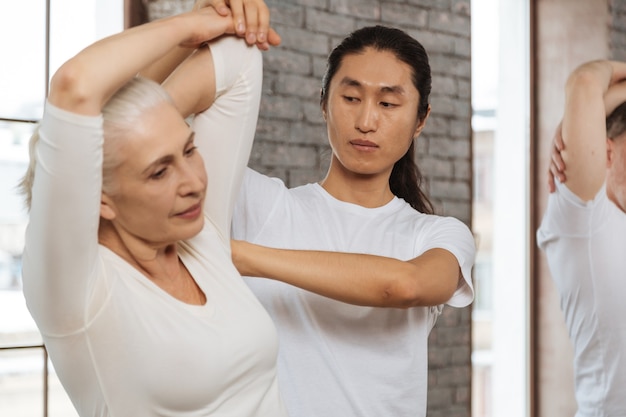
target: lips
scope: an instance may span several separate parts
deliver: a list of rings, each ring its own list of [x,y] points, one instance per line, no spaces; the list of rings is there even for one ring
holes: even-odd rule
[[[362,146],[373,147],[377,147],[379,146],[375,143],[367,140],[358,139],[354,139],[349,142],[353,145]]]
[[[202,204],[200,203],[196,203],[190,207],[185,210],[181,212],[176,213],[175,216],[190,219],[196,218],[201,212]]]
[[[379,146],[375,143],[367,140],[359,139],[355,139],[348,142],[356,149],[362,151],[372,151],[378,148]]]

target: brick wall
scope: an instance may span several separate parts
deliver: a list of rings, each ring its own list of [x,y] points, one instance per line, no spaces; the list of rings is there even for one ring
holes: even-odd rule
[[[267,0],[272,12],[272,25],[283,37],[282,45],[264,54],[265,76],[260,116],[250,165],[261,172],[280,177],[292,186],[320,180],[325,174],[330,155],[325,128],[318,103],[322,76],[325,69],[325,60],[332,47],[349,32],[365,25],[385,24],[401,28],[419,40],[429,53],[433,76],[431,100],[432,112],[417,145],[419,167],[426,177],[429,193],[438,213],[455,216],[470,225],[471,213],[470,39],[470,1],[464,0]],[[446,308],[430,336],[430,360],[428,417],[465,417],[470,415],[471,347],[470,326],[471,316],[469,308],[459,309]],[[156,0],[148,3],[149,15],[154,18],[190,9],[193,0]]]
[[[626,61],[626,3],[622,0],[608,0],[610,9],[611,20],[609,29],[610,43],[609,50],[611,54],[611,59]]]

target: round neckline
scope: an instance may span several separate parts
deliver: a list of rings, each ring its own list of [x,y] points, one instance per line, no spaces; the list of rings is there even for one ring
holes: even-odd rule
[[[189,257],[187,252],[179,247],[178,252],[179,259],[188,270],[194,280],[205,296],[206,300],[204,304],[190,304],[176,298],[163,289],[113,251],[102,244],[98,245],[105,250],[105,252],[110,254],[113,261],[128,268],[130,272],[127,277],[146,287],[153,293],[161,299],[170,304],[174,304],[182,307],[190,312],[206,314],[207,312],[212,315],[214,311],[215,305],[211,300],[210,295],[207,291],[202,282],[196,279],[193,274],[193,259]]]
[[[378,207],[365,207],[358,204],[341,200],[335,197],[331,194],[319,183],[313,183],[311,184],[318,193],[327,201],[334,206],[355,211],[367,212],[371,213],[377,211],[382,212],[393,211],[400,207],[405,201],[394,195],[390,201]]]

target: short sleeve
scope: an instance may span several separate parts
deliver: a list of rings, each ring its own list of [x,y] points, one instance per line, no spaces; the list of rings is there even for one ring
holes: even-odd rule
[[[463,223],[457,219],[452,217],[441,217],[430,227],[430,232],[423,241],[423,251],[436,248],[445,249],[455,256],[459,264],[463,280],[460,280],[459,284],[452,297],[445,303],[453,307],[464,307],[470,304],[474,298],[474,292],[471,272],[475,261],[476,249],[474,238],[469,228]]]
[[[278,210],[287,206],[283,203],[287,197],[288,190],[283,182],[277,178],[271,178],[248,168],[245,172],[244,179],[238,197],[233,214],[232,229],[232,236],[234,239],[254,241],[266,224],[269,218]]]

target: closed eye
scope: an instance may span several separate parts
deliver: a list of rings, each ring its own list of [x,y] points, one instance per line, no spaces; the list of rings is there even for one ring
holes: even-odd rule
[[[187,156],[191,156],[196,153],[197,147],[195,146],[191,146],[185,150],[184,155]]]
[[[165,167],[160,169],[154,173],[150,175],[150,179],[158,180],[164,177],[167,170]]]

